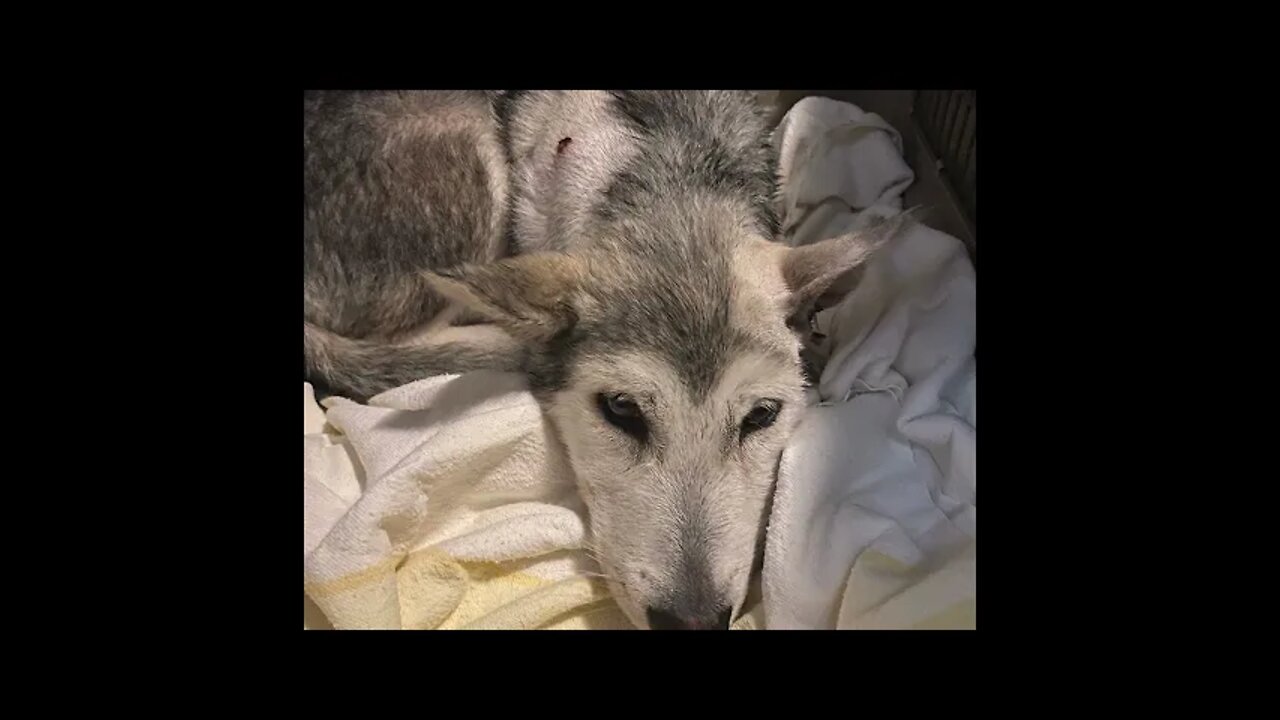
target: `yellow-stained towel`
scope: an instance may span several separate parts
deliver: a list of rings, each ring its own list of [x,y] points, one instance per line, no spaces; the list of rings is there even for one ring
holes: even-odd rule
[[[304,626],[313,628],[494,629],[574,628],[627,629],[632,627],[611,599],[595,565],[582,550],[582,507],[560,456],[547,450],[542,415],[518,376],[483,374],[432,378],[380,395],[366,406],[335,399],[326,415],[316,404],[310,386],[304,384]]]

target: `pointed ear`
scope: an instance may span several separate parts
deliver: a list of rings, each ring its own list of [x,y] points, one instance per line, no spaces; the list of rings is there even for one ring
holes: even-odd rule
[[[826,308],[836,304],[857,285],[866,264],[880,247],[899,234],[910,221],[904,213],[871,228],[828,239],[814,244],[791,248],[781,255],[781,270],[790,294],[788,311],[793,313],[802,311],[816,304]]]
[[[543,252],[504,259],[493,263],[466,265],[425,273],[428,282],[434,290],[499,325],[521,339],[532,341],[545,340],[577,321],[576,315],[569,301],[573,293],[581,284],[585,275],[585,265],[573,257],[563,253]]]

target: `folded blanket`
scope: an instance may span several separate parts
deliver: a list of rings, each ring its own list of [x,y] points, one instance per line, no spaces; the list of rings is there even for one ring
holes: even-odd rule
[[[429,378],[376,396],[367,406],[336,398],[327,401],[329,432],[317,431],[310,387],[303,388],[308,424],[304,438],[304,586],[307,595],[336,628],[467,628],[628,627],[583,552],[583,509],[560,453],[548,451],[544,419],[520,376],[494,372]]]
[[[914,180],[914,174],[902,156],[902,141],[897,131],[877,114],[865,112],[852,104],[811,96],[800,101],[791,108],[774,131],[774,144],[778,149],[782,199],[783,239],[791,245],[801,245],[840,235],[858,227],[857,212],[874,207],[881,211],[901,210],[901,196]]]

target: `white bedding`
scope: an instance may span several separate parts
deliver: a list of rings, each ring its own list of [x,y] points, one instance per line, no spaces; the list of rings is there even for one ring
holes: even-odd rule
[[[974,628],[976,623],[976,276],[960,240],[919,224],[893,242],[870,263],[854,293],[819,319],[833,349],[818,386],[821,403],[811,409],[784,453],[768,533],[763,577],[765,618],[769,628]],[[913,178],[901,155],[900,138],[882,119],[845,103],[810,97],[797,104],[780,125],[786,212],[791,244],[804,244],[846,232],[873,218],[901,211],[901,195]]]

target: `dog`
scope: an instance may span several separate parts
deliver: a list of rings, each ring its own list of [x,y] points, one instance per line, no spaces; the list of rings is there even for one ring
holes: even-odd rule
[[[782,449],[805,408],[802,336],[814,309],[839,301],[878,246],[898,232],[900,222],[798,248],[778,243],[776,160],[762,108],[747,91],[420,91],[412,92],[311,92],[304,97],[304,376],[321,390],[360,400],[423,377],[482,369],[523,372],[567,453],[588,512],[591,543],[617,602],[637,627],[652,629],[726,629],[743,608],[752,572],[758,568],[768,507]]]

